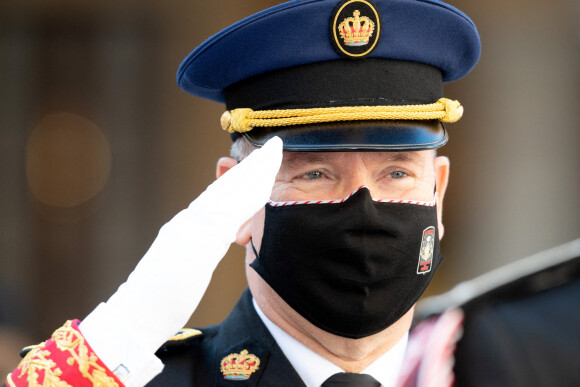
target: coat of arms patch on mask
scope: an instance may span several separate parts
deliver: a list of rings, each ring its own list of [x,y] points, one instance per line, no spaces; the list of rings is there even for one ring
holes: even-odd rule
[[[432,225],[431,227],[426,228],[423,232],[422,240],[420,250],[418,267],[417,268],[417,274],[425,274],[431,272],[433,253],[434,247],[435,229]]]

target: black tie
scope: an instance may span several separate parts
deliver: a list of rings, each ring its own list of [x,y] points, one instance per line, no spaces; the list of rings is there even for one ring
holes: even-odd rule
[[[380,383],[370,375],[366,374],[346,373],[338,373],[333,375],[324,382],[321,387],[380,387]]]

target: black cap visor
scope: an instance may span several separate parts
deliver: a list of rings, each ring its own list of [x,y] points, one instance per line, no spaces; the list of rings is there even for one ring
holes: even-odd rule
[[[292,126],[269,128],[256,128],[242,134],[253,146],[260,147],[273,137],[278,136],[283,140],[284,150],[291,151],[402,151],[435,149],[444,145],[448,139],[447,131],[437,119],[427,121],[372,121],[338,122],[324,124]]]

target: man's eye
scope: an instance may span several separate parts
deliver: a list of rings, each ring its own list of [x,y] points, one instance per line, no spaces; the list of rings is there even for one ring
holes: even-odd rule
[[[313,180],[319,179],[323,177],[323,173],[320,171],[313,171],[306,173],[304,176],[306,179]]]
[[[395,171],[390,173],[390,177],[394,179],[400,179],[405,177],[408,175],[404,172],[400,171]]]

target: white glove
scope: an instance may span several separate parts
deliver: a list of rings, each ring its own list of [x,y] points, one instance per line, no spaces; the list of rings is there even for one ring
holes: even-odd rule
[[[274,181],[282,160],[282,141],[276,136],[213,183],[186,209],[177,214],[172,220],[163,226],[153,244],[126,281],[108,301],[99,305],[80,325],[81,331],[102,361],[128,386],[143,385],[162,370],[162,364],[153,354],[160,346],[184,326],[200,301],[211,279],[212,273],[235,239],[236,232],[246,221],[265,205],[270,196]]]

